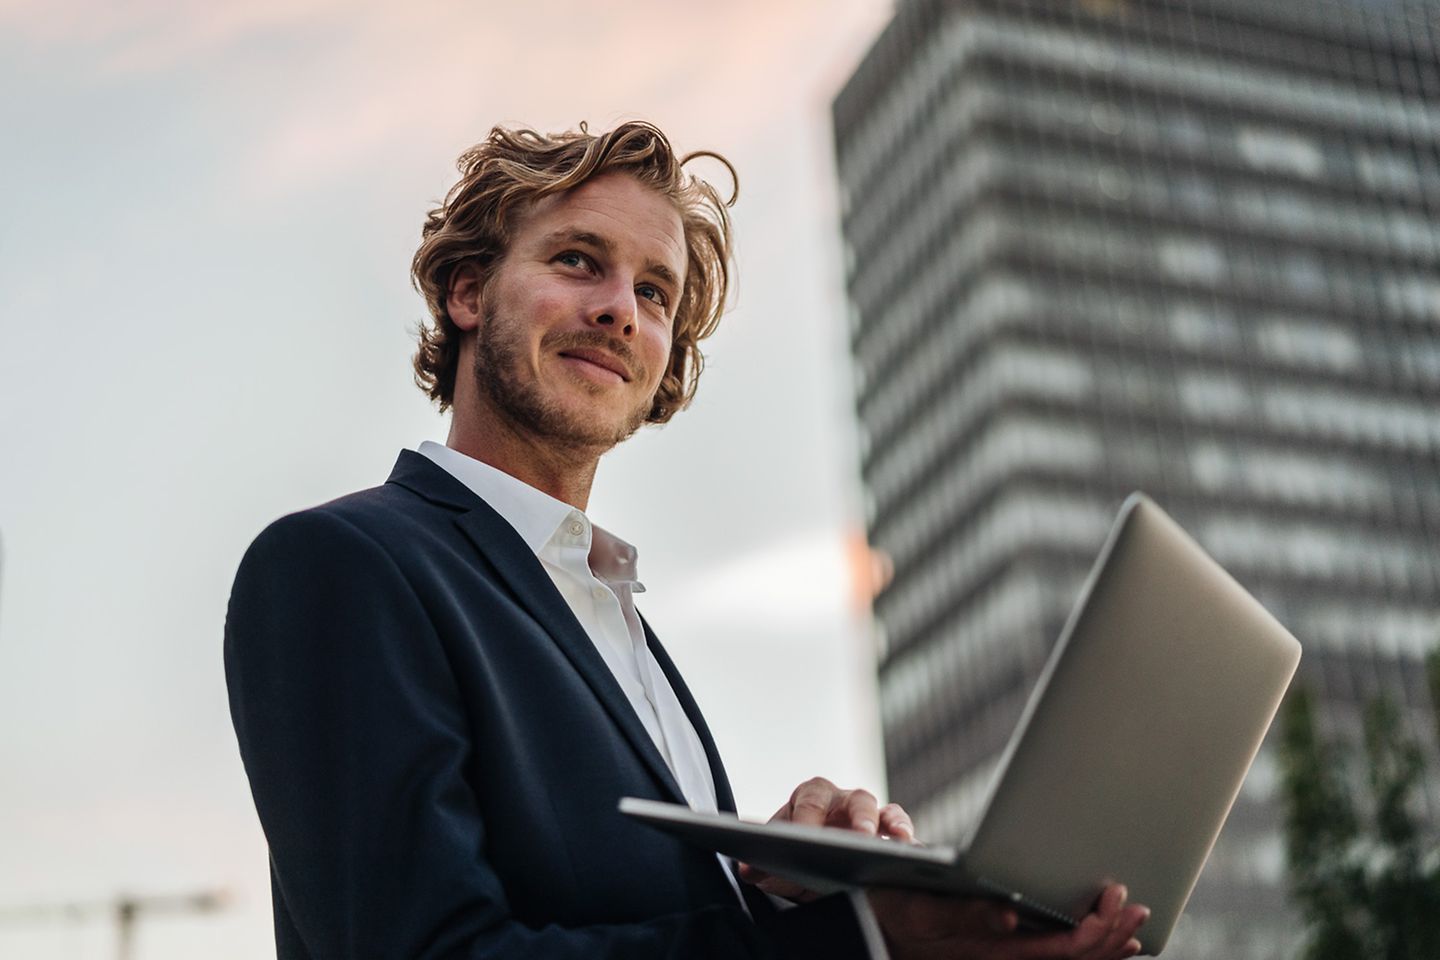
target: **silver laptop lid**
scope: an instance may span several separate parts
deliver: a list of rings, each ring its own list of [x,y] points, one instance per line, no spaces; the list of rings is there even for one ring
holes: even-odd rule
[[[1132,901],[1147,904],[1153,915],[1139,933],[1145,953],[1158,953],[1167,942],[1299,662],[1300,644],[1147,496],[1128,497],[998,767],[999,772],[964,859],[969,869],[999,886],[1083,916],[1107,879],[1127,883]],[[1124,750],[1114,751],[1115,731],[1123,731]]]

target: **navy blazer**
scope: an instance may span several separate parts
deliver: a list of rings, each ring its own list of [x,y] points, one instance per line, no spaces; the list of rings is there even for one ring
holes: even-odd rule
[[[678,786],[608,668],[533,553],[509,524],[462,483],[420,454],[404,451],[386,484],[283,518],[262,531],[239,565],[225,624],[225,659],[232,716],[261,823],[269,843],[278,956],[290,958],[656,958],[865,956],[853,910],[842,896],[779,912],[747,887],[748,918],[714,855],[628,820],[615,810],[622,795],[684,803]],[[733,797],[709,730],[676,668],[647,626],[647,640],[707,752],[721,808],[734,810]]]

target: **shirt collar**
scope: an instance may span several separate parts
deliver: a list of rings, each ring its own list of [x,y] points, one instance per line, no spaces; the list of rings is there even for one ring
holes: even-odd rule
[[[591,523],[583,512],[490,465],[430,440],[419,444],[418,451],[473,491],[514,528],[537,558],[567,532],[588,543],[588,566],[603,580],[633,584],[636,593],[644,591],[637,578],[637,551],[631,544]],[[564,525],[578,521],[583,528],[583,534],[576,534]]]
[[[583,519],[585,514],[570,505],[553,497],[490,465],[434,441],[424,441],[417,450],[449,473],[480,497],[515,529],[534,554],[539,554],[559,528],[573,514]]]

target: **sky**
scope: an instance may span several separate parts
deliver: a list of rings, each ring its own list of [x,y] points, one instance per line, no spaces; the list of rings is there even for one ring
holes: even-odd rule
[[[816,774],[883,792],[870,634],[853,564],[860,514],[828,102],[890,15],[885,0],[579,3],[376,3],[305,0],[88,2],[0,0],[0,525],[0,957],[114,957],[114,927],[100,915],[43,916],[35,907],[215,889],[228,898],[218,914],[147,914],[137,926],[135,959],[273,956],[264,846],[230,727],[220,655],[225,602],[237,562],[251,538],[274,517],[383,481],[399,449],[445,436],[446,424],[409,380],[413,330],[425,310],[406,273],[424,214],[454,181],[454,158],[496,123],[602,129],[634,116],[658,122],[681,150],[719,149],[740,169],[735,306],[707,347],[708,364],[694,408],[626,443],[603,462],[589,509],[596,522],[638,545],[647,613],[706,711],[746,815],[767,816],[799,781]]]

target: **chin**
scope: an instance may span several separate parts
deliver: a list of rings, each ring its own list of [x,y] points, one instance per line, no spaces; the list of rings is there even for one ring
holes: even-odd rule
[[[636,398],[632,391],[579,382],[569,377],[527,376],[513,369],[513,364],[496,363],[493,367],[481,362],[482,355],[478,353],[474,371],[476,386],[491,408],[520,432],[541,442],[576,451],[604,452],[634,434],[647,419],[653,404],[652,397]]]
[[[629,438],[646,422],[651,405],[647,402],[643,408],[617,412],[606,410],[607,416],[596,416],[603,405],[596,396],[587,394],[579,397],[573,396],[549,405],[544,418],[544,432],[569,446],[608,449]]]

